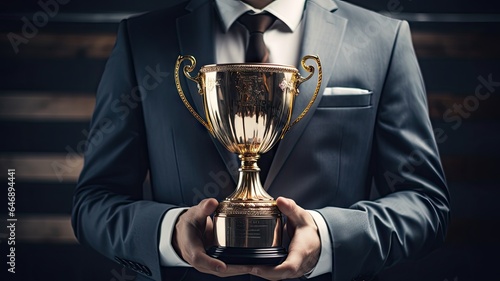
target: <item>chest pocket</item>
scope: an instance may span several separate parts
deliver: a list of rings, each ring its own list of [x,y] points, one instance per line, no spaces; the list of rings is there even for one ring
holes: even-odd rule
[[[369,90],[354,88],[334,87],[330,87],[325,89],[318,106],[320,108],[333,108],[342,107],[346,108],[355,107],[368,107],[372,105],[372,98],[373,92]]]

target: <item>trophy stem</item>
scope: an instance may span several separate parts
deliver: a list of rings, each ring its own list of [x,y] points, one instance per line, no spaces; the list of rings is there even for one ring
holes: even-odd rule
[[[267,193],[264,189],[261,182],[259,172],[260,174],[260,169],[257,164],[257,160],[261,157],[257,154],[240,154],[239,158],[241,161],[241,166],[239,170],[239,178],[238,183],[236,189],[226,200],[231,201],[274,201],[274,198]]]

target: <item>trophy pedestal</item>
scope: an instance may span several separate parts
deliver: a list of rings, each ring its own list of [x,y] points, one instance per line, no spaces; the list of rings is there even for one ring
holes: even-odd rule
[[[285,248],[281,246],[282,238],[282,216],[273,199],[256,201],[248,200],[236,200],[232,201],[228,200],[221,202],[214,215],[214,236],[216,245],[207,251],[208,255],[221,260],[227,264],[272,265],[277,265],[284,261],[287,256],[287,252]],[[253,176],[259,176],[254,171]]]
[[[215,246],[210,248],[207,252],[208,255],[224,262],[227,264],[250,265],[277,265],[281,263],[285,260],[287,256],[287,252],[283,247],[261,248],[252,248],[230,247],[225,247]]]

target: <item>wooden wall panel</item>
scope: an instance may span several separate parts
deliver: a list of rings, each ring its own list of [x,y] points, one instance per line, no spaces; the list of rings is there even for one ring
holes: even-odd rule
[[[47,121],[84,121],[88,122],[92,114],[95,103],[94,94],[68,93],[59,93],[57,94],[44,92],[40,93],[34,92],[7,92],[0,94],[0,120],[6,120]]]
[[[51,59],[74,58],[107,59],[115,43],[115,33],[107,33],[99,34],[89,33],[77,34],[71,33],[42,32],[33,38],[27,44],[19,45],[19,53],[15,53],[8,37],[9,32],[0,34],[0,54],[4,56],[14,56],[18,58],[38,58]]]
[[[102,59],[73,58],[60,60],[47,58],[17,58],[2,58],[2,64],[0,64],[0,72],[3,76],[2,91],[38,91],[73,92],[95,92],[105,66],[106,60]]]
[[[443,0],[439,1],[427,0],[414,1],[408,0],[389,1],[387,0],[346,0],[349,2],[376,11],[385,11],[390,10],[411,13],[496,13],[500,12],[500,6],[496,1],[484,0]],[[105,13],[120,11],[141,12],[170,6],[186,0],[171,0],[167,1],[157,0],[138,1],[130,0],[110,0],[106,1],[92,0],[80,1],[74,0],[65,5],[60,5],[61,9],[66,12]],[[27,13],[36,11],[40,9],[38,1],[22,0],[16,1],[5,1],[0,4],[0,13],[6,11],[21,13]]]
[[[68,146],[77,151],[82,152],[84,148],[76,148],[83,146],[88,135],[88,130],[89,126],[88,121],[49,121],[41,119],[42,120],[32,120],[28,121],[22,120],[4,120],[0,121],[0,131],[9,132],[11,137],[0,139],[0,152],[5,153],[12,152],[35,153],[39,152],[48,153],[56,152],[63,153],[68,151]]]
[[[25,280],[33,280],[55,268],[48,262],[41,261],[40,257],[53,257],[66,268],[56,273],[60,280],[111,280],[122,269],[101,256],[75,244],[69,220],[73,189],[84,161],[76,148],[84,139],[95,100],[94,95],[107,59],[114,45],[117,23],[124,16],[174,4],[179,1],[146,0],[141,2],[125,0],[94,1],[72,1],[67,5],[61,6],[58,15],[15,53],[7,36],[10,32],[20,33],[22,25],[21,18],[25,16],[29,18],[41,8],[36,1],[3,1],[0,6],[0,132],[9,136],[0,138],[0,170],[17,167],[18,179],[19,212],[24,220],[20,238],[28,247],[21,250],[25,257],[20,263],[28,265],[34,270],[24,272]],[[429,112],[433,127],[443,130],[446,140],[440,141],[439,146],[452,197],[452,219],[445,247],[425,259],[400,265],[383,273],[380,280],[407,280],[410,275],[420,280],[476,280],[490,275],[485,266],[497,260],[484,257],[477,262],[467,258],[471,255],[494,253],[500,246],[495,235],[500,224],[499,209],[496,202],[500,195],[498,165],[500,158],[500,109],[500,87],[490,86],[488,98],[478,100],[477,108],[466,111],[467,117],[461,116],[456,107],[475,107],[476,90],[486,78],[500,83],[500,20],[498,3],[486,0],[470,1],[458,0],[432,1],[353,0],[349,1],[398,18],[409,19],[415,48],[428,90]],[[0,242],[5,238],[0,232]],[[59,167],[59,175],[54,168]]]

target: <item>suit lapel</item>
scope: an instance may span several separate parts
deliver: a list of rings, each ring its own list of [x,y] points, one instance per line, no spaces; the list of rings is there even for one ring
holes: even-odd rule
[[[266,180],[264,186],[266,190],[269,188],[281,169],[314,113],[318,105],[325,87],[332,75],[336,59],[342,44],[344,34],[348,20],[335,14],[337,7],[333,1],[325,0],[311,0],[306,3],[306,8],[304,16],[303,44],[301,47],[301,58],[306,55],[319,55],[323,70],[323,81],[317,99],[306,116],[301,121],[291,128],[281,141],[275,156]],[[296,99],[292,122],[299,115],[309,102],[315,90],[317,81],[317,67],[315,67],[316,72],[314,76],[299,87],[300,92]],[[306,62],[315,66],[315,61]]]
[[[201,0],[193,0],[185,7],[190,13],[177,19],[177,30],[179,42],[179,48],[182,55],[192,55],[196,58],[197,64],[197,68],[190,74],[194,77],[197,73],[202,65],[213,64],[216,62],[215,53],[215,44],[213,34],[213,20],[216,16],[213,1]],[[212,137],[212,140],[223,160],[235,183],[237,182],[238,175],[236,170],[237,162],[235,155],[229,152],[219,141]],[[188,85],[188,91],[191,98],[190,101],[200,116],[205,117],[205,113],[203,103],[203,97],[198,93],[197,84],[184,77],[185,85]],[[181,73],[181,77],[185,76]]]
[[[215,60],[213,33],[212,25],[213,7],[210,1],[193,1],[185,8],[192,12],[177,19],[177,30],[180,47],[181,55],[192,55],[196,58],[197,64],[197,68],[190,74],[195,77],[200,67],[207,64],[213,64]],[[197,84],[184,78],[188,87],[188,91],[191,96],[191,100],[198,113],[203,113],[203,107],[202,96],[198,94]],[[181,67],[181,72],[180,76],[184,77]],[[205,114],[199,114],[203,116]]]

